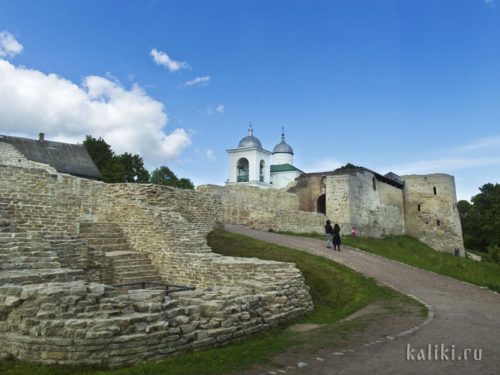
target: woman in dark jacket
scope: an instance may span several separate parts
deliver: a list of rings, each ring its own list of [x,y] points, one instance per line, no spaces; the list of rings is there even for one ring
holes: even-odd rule
[[[341,239],[340,234],[340,226],[336,223],[333,228],[333,248],[335,251],[337,247],[339,252],[340,250]]]
[[[326,246],[327,248],[331,248],[333,232],[333,228],[332,228],[330,220],[327,220],[326,223],[325,228],[326,242]]]

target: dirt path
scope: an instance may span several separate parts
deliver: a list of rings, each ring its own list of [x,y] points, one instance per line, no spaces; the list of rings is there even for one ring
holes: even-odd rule
[[[401,337],[368,346],[363,346],[352,352],[341,353],[333,352],[323,356],[320,360],[305,362],[307,366],[299,368],[300,357],[285,370],[275,370],[276,375],[285,372],[289,374],[477,374],[500,375],[500,295],[488,290],[354,249],[343,246],[343,251],[334,253],[331,249],[325,248],[323,241],[312,239],[251,230],[243,226],[228,226],[226,230],[269,242],[306,251],[310,253],[327,257],[336,261],[390,286],[405,294],[414,296],[432,307],[433,319],[416,331]],[[464,349],[477,349],[469,352],[465,353]],[[474,353],[477,359],[481,355],[481,360],[474,360]],[[468,360],[463,359],[466,353]]]

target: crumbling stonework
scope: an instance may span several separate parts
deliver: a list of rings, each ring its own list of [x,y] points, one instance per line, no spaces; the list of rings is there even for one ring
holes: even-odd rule
[[[0,142],[0,235],[0,355],[45,364],[74,364],[79,363],[118,366],[186,351],[233,341],[304,314],[312,309],[312,301],[300,272],[293,264],[252,259],[225,257],[212,253],[206,242],[206,235],[224,219],[224,209],[219,194],[183,190],[151,185],[121,184],[107,184],[61,174],[28,162]],[[117,288],[111,285],[124,280],[133,281],[146,276],[144,270],[153,278],[168,283],[194,286],[197,290],[167,294],[164,290]]]

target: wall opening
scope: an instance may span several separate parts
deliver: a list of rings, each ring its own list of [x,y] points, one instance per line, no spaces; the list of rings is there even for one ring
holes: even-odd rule
[[[419,203],[417,208],[418,210],[419,213],[421,210],[421,206]]]
[[[438,227],[439,227],[441,223],[440,220],[437,220],[436,223]]]
[[[238,160],[237,165],[237,182],[248,182],[249,180],[249,163],[247,159],[246,158],[242,158]]]
[[[437,195],[437,190],[435,186],[433,188],[434,195]]]
[[[326,213],[326,195],[324,194],[320,195],[317,200],[317,206],[316,204],[317,210],[316,208],[317,213],[327,214]]]
[[[376,190],[376,181],[375,177],[372,177],[372,187],[375,192]]]
[[[260,182],[264,182],[264,178],[265,164],[264,160],[262,160],[260,161],[259,172],[259,178]]]

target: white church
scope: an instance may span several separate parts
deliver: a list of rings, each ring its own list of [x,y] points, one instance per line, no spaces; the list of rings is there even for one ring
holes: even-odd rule
[[[254,136],[252,126],[250,125],[247,136],[241,139],[237,148],[227,150],[229,167],[229,177],[225,185],[242,184],[254,186],[262,188],[275,188],[277,189],[285,187],[296,178],[300,175],[304,173],[293,165],[293,148],[285,142],[284,128],[282,128],[281,142],[276,145],[272,152],[264,149],[260,140]]]

